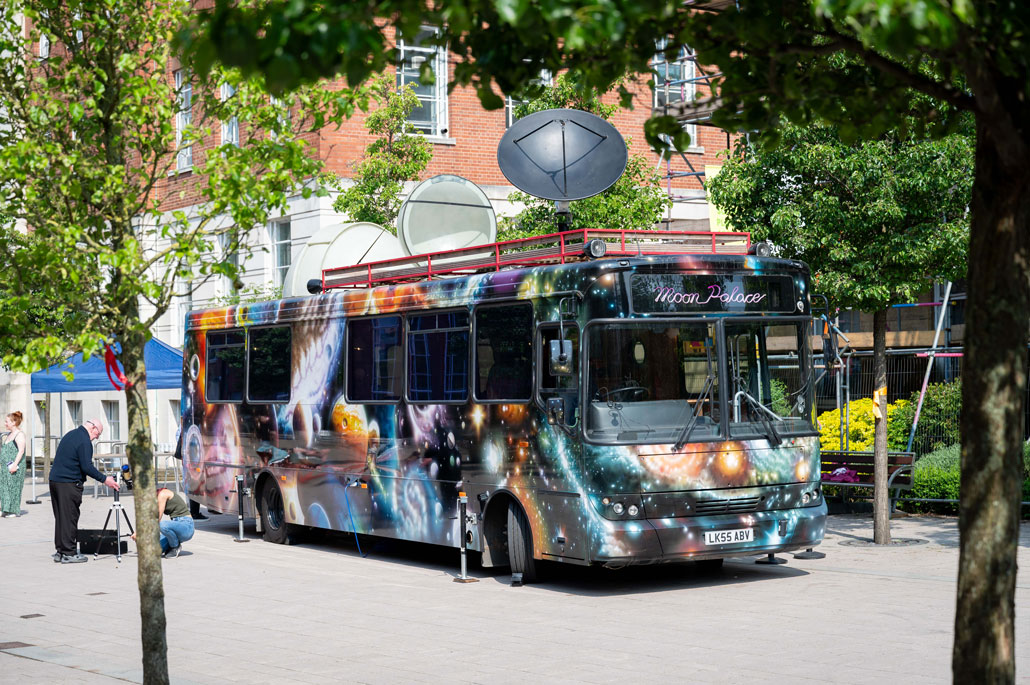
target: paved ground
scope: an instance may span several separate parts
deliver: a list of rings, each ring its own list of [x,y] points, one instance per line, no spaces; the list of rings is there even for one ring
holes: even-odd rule
[[[706,576],[685,565],[619,570],[555,567],[547,584],[511,589],[509,575],[473,568],[478,584],[456,584],[457,551],[381,542],[363,559],[351,540],[330,537],[291,548],[264,543],[249,530],[250,544],[233,543],[236,518],[222,515],[202,523],[181,557],[164,561],[170,671],[174,683],[486,682],[742,682],[939,683],[949,681],[958,533],[955,519],[923,517],[893,521],[894,536],[927,539],[927,545],[882,549],[840,544],[872,534],[869,517],[832,517],[823,550],[828,558],[769,567],[741,559],[728,563],[720,575]],[[141,680],[135,547],[119,566],[113,556],[74,566],[52,563],[52,513],[47,496],[40,505],[24,505],[22,518],[0,520],[0,683],[91,683]],[[1022,526],[1017,612],[1018,675],[1030,683],[1030,526]],[[101,528],[111,500],[85,498],[80,526]],[[131,517],[132,498],[122,498]]]

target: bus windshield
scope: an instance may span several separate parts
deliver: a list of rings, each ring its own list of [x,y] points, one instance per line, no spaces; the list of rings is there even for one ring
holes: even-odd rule
[[[725,388],[730,439],[767,439],[776,445],[784,435],[812,434],[809,364],[804,345],[804,327],[801,323],[725,322],[728,377],[725,383],[720,383],[715,322],[670,322],[612,323],[589,327],[588,409],[585,426],[587,439],[598,442],[623,443],[686,443],[726,439],[721,430],[720,407]]]
[[[599,442],[648,442],[652,443],[713,440],[720,437],[718,365],[714,323],[641,323],[603,324],[589,328],[588,410],[586,424],[586,437]],[[689,425],[689,435],[684,438],[683,434]]]
[[[737,323],[726,321],[725,328],[729,378],[729,422],[731,439],[764,437],[775,443],[779,443],[779,435],[812,434],[810,366],[805,345],[805,327],[800,323]]]

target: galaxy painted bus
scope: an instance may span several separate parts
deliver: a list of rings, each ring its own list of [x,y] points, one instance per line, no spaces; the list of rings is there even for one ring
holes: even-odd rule
[[[811,323],[808,268],[797,262],[744,255],[697,254],[608,258],[329,292],[307,297],[195,312],[188,314],[182,407],[184,469],[191,498],[219,511],[236,512],[235,477],[245,476],[245,508],[267,540],[285,544],[300,527],[315,527],[457,547],[462,544],[458,492],[469,498],[467,550],[481,552],[483,567],[509,566],[531,581],[541,560],[609,566],[691,560],[719,564],[724,557],[780,552],[815,546],[823,538],[826,510],[821,490],[808,331]]]

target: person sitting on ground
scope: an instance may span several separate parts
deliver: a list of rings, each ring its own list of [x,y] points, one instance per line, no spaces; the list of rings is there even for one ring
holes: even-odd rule
[[[188,505],[178,494],[166,488],[159,488],[157,492],[158,513],[160,532],[160,543],[163,557],[178,557],[181,550],[181,544],[194,536],[195,529],[193,519],[190,514]],[[161,520],[166,513],[170,520]],[[130,537],[136,539],[135,532]]]

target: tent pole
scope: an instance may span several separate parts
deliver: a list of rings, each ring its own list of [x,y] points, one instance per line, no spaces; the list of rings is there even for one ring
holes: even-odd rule
[[[36,456],[34,450],[34,441],[36,436],[35,419],[35,404],[32,398],[31,385],[30,386],[30,406],[28,410],[30,414],[30,439],[28,449],[31,468],[30,475],[32,486],[32,498],[26,501],[26,504],[39,504],[41,503],[37,496],[36,489],[36,479],[35,468]]]

